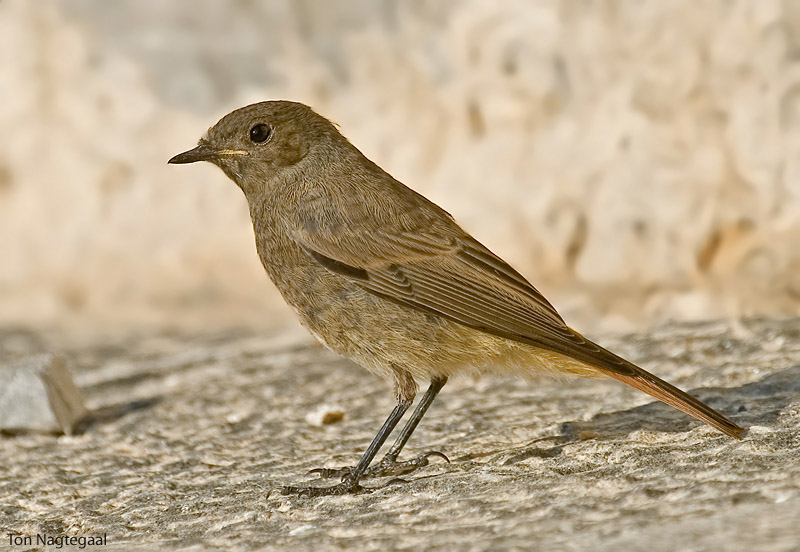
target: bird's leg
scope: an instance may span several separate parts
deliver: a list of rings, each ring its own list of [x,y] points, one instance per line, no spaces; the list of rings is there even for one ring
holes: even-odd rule
[[[398,456],[439,392],[447,381],[447,377],[436,377],[431,380],[431,383],[411,417],[392,446],[380,462],[365,470],[361,477],[380,477],[392,475],[403,475],[429,464],[429,457],[439,457],[449,462],[448,458],[442,453],[437,451],[430,451],[411,460],[401,462],[397,461]],[[312,470],[311,473],[318,473],[322,478],[346,477],[358,467],[354,468],[324,468]]]
[[[404,399],[399,401],[361,458],[356,467],[348,471],[342,478],[342,482],[332,487],[300,487],[288,486],[282,488],[282,495],[294,494],[311,497],[363,492],[364,488],[359,485],[359,481],[380,448],[412,403],[414,399]]]
[[[440,391],[447,382],[447,377],[437,377],[432,379],[430,385],[398,437],[382,459],[364,474],[368,477],[380,477],[390,475],[404,475],[429,464],[429,457],[440,457],[449,463],[449,459],[442,453],[438,451],[429,451],[408,461],[398,462],[397,459],[401,451]]]

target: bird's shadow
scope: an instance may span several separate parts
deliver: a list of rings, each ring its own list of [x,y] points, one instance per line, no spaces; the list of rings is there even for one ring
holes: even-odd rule
[[[782,411],[793,402],[800,402],[800,364],[769,375],[757,381],[734,388],[724,388],[718,387],[694,389],[691,394],[746,428],[752,425],[769,426],[775,422]],[[635,431],[640,430],[674,433],[684,432],[703,424],[663,403],[657,401],[648,404],[622,411],[598,414],[588,421],[566,421],[561,427],[562,436],[566,441],[581,440],[592,438],[610,439],[623,437]]]

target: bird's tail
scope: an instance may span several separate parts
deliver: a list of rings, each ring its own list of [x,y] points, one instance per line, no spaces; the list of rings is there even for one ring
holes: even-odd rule
[[[685,413],[707,423],[722,432],[736,439],[742,439],[745,430],[709,406],[676,387],[617,355],[586,339],[586,344],[590,346],[593,354],[587,358],[580,359],[604,374],[644,392]]]

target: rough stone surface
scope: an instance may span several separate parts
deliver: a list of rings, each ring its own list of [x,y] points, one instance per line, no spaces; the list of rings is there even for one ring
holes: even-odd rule
[[[59,346],[76,368],[76,378],[94,412],[93,422],[74,437],[27,435],[0,438],[0,529],[25,534],[108,534],[109,550],[500,550],[793,551],[800,541],[800,319],[665,326],[647,335],[600,338],[607,345],[698,396],[751,430],[743,442],[736,442],[639,393],[609,380],[527,382],[507,379],[458,380],[448,384],[413,437],[404,457],[436,449],[449,455],[452,464],[435,462],[392,486],[384,479],[366,483],[376,490],[365,495],[309,499],[283,496],[270,490],[282,484],[318,481],[303,475],[314,467],[347,465],[356,461],[392,406],[390,390],[361,369],[290,333],[270,337],[236,331],[190,337],[151,335],[98,345],[61,342],[24,330],[0,330],[0,361]],[[343,405],[347,415],[337,424],[319,426],[308,423],[306,415],[325,402]]]
[[[292,0],[164,2],[157,0],[1,0],[0,5],[0,128],[11,129],[0,138],[0,318],[7,323],[48,324],[56,328],[140,324],[204,329],[234,324],[279,325],[287,315],[257,264],[246,206],[240,192],[213,166],[167,167],[166,159],[191,146],[221,115],[252,101],[278,98],[305,101],[335,121],[359,148],[401,180],[444,206],[472,233],[530,278],[571,319],[633,330],[639,321],[800,314],[800,2],[789,0],[702,1],[456,0],[440,2]]]

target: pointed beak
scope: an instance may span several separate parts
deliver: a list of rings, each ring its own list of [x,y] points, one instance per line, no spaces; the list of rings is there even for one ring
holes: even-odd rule
[[[249,153],[244,150],[217,150],[207,143],[202,142],[196,147],[173,157],[167,162],[170,164],[183,164],[192,163],[200,161],[212,161],[219,158],[237,156],[245,156]]]
[[[179,154],[171,158],[168,162],[170,164],[183,164],[192,163],[200,161],[208,161],[216,157],[216,151],[207,144],[202,143],[194,148]]]

